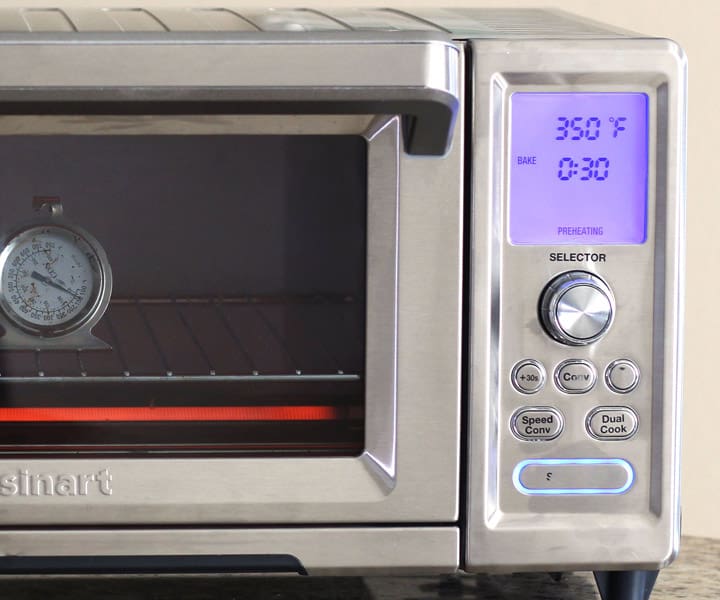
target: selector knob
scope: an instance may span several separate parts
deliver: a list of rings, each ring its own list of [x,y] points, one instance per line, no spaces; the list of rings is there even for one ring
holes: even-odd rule
[[[571,271],[558,276],[551,281],[543,292],[540,302],[540,316],[542,324],[549,335],[563,344],[575,346],[587,345],[597,340],[607,332],[613,320],[615,308],[614,296],[605,282],[595,275],[582,271]]]

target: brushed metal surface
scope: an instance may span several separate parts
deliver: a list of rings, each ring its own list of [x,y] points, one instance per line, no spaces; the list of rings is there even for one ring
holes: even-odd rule
[[[129,115],[116,114],[86,115],[41,114],[37,115],[0,115],[0,136],[19,135],[172,135],[180,132],[184,135],[238,134],[243,135],[356,135],[369,130],[377,119],[377,115],[273,115],[272,119],[265,115],[214,114],[210,115],[183,114]]]
[[[10,7],[0,9],[0,32],[77,32],[134,33],[151,31],[188,32],[236,31],[277,32],[291,36],[306,32],[363,31],[383,32],[406,31],[430,31],[451,33],[457,38],[500,37],[619,37],[628,34],[619,29],[557,10],[537,9],[469,8],[416,8],[409,12],[391,8],[363,8],[327,7],[321,10],[307,7],[287,8],[267,8],[227,6],[179,6],[175,7],[135,6],[125,8],[97,6],[89,3],[66,7],[28,8]]]
[[[449,573],[456,571],[459,563],[459,530],[455,527],[351,527],[318,528],[180,529],[126,528],[116,529],[32,531],[11,529],[0,532],[0,544],[4,555],[17,556],[96,557],[129,556],[140,554],[148,556],[239,555],[285,554],[295,556],[310,575]]]
[[[243,89],[258,92],[265,88],[279,88],[272,91],[281,97],[286,96],[296,102],[305,101],[312,96],[318,102],[322,91],[330,98],[349,98],[354,90],[361,90],[368,99],[378,87],[387,99],[404,91],[418,99],[425,93],[458,95],[458,47],[441,36],[427,36],[423,39],[400,37],[373,42],[351,34],[330,43],[314,42],[307,39],[288,39],[240,37],[226,38],[211,37],[199,44],[169,35],[159,35],[134,43],[133,39],[106,40],[101,37],[70,39],[29,36],[0,40],[0,55],[4,59],[2,91],[29,87],[26,98],[38,100],[37,91],[43,90],[42,100],[52,100],[49,88],[83,91],[85,100],[101,94],[107,98],[107,88],[123,88],[128,95],[123,100],[141,97],[145,87],[169,93],[183,87],[187,92],[204,88],[218,88],[215,93],[234,91],[236,100]],[[388,69],[378,69],[377,65],[387,61]],[[276,67],[279,62],[284,65],[281,73]],[[166,93],[162,97],[178,99]],[[347,68],[351,57],[353,69]]]
[[[618,568],[655,569],[673,560],[679,541],[679,509],[680,305],[683,240],[685,108],[685,59],[679,47],[663,39],[618,39],[614,40],[479,40],[474,42],[473,201],[469,396],[468,515],[466,558],[469,570],[544,570]],[[509,96],[516,91],[637,91],[647,93],[650,103],[648,239],[642,246],[602,246],[607,262],[584,261],[569,263],[550,261],[549,253],[563,248],[511,246],[507,237],[508,131]],[[561,409],[565,420],[564,434],[549,442],[521,442],[509,431],[510,416],[528,401],[512,387],[508,374],[518,359],[540,359],[550,373],[565,359],[590,360],[600,372],[619,357],[632,360],[645,375],[637,387],[622,400],[638,414],[639,431],[629,440],[599,441],[588,435],[584,420],[590,411],[609,402],[607,387],[598,384],[588,393],[570,396],[547,384],[533,399],[534,404]],[[612,287],[618,305],[613,326],[601,340],[588,346],[566,347],[545,334],[537,317],[538,296],[550,280],[564,272],[577,269],[600,277]],[[622,495],[528,496],[519,493],[510,482],[513,469],[524,459],[585,458],[625,458],[637,474],[635,486]],[[578,247],[578,252],[597,252],[598,246]]]
[[[208,102],[212,105],[197,111],[256,114],[402,114],[409,122],[403,129],[408,154],[443,155],[449,151],[460,99],[460,50],[445,34],[399,33],[378,40],[364,34],[347,32],[336,39],[296,38],[274,34],[216,34],[191,39],[164,31],[108,38],[100,34],[69,38],[61,34],[34,34],[0,38],[0,61],[4,65],[0,85],[0,101],[21,102],[119,103],[126,111],[143,114],[139,103]],[[114,112],[105,105],[95,105],[84,110]],[[164,112],[155,105],[146,112]],[[377,69],[377,64],[387,64],[389,68]]]

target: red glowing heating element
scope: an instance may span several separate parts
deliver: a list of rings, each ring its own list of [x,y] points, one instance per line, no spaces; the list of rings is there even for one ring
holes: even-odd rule
[[[224,406],[220,407],[102,407],[24,408],[0,408],[0,422],[97,422],[108,421],[112,422],[187,421],[329,421],[342,419],[341,411],[334,407],[326,406],[256,406],[234,407]]]

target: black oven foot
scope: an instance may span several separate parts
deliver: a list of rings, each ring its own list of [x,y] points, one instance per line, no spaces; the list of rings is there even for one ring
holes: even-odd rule
[[[594,574],[598,589],[602,600],[647,600],[649,599],[659,572],[657,571],[596,571]]]

